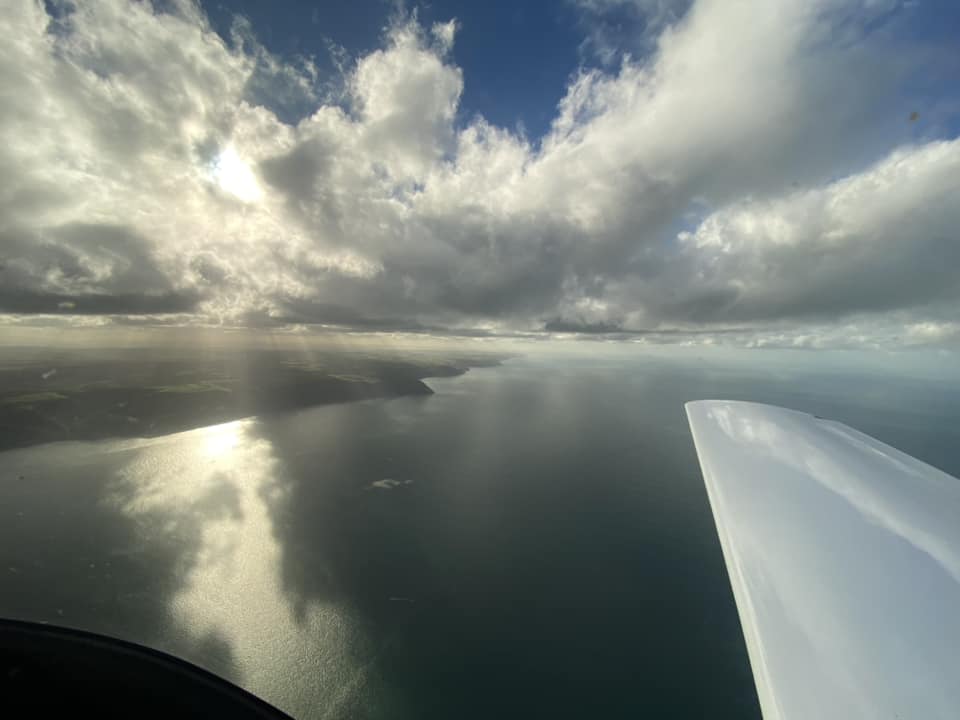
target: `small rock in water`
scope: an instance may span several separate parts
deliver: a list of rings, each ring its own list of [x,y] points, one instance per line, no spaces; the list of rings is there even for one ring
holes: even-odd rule
[[[388,490],[403,486],[409,485],[413,483],[413,481],[408,479],[404,480],[397,480],[390,478],[384,478],[384,479],[372,482],[368,488],[369,489],[379,489]]]

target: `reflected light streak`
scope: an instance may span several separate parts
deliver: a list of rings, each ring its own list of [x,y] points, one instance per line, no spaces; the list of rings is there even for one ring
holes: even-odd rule
[[[193,561],[187,568],[187,577],[170,604],[173,617],[192,637],[224,639],[229,645],[238,683],[295,716],[313,715],[317,708],[341,704],[344,687],[355,687],[363,671],[351,653],[362,643],[351,615],[339,607],[314,603],[295,606],[284,590],[281,575],[282,549],[274,535],[269,505],[283,495],[274,478],[278,470],[271,443],[252,432],[254,420],[243,420],[145,441],[135,459],[120,474],[126,490],[117,497],[131,497],[120,509],[149,525],[152,516],[177,518],[164,532],[183,533],[196,540]],[[191,658],[203,665],[206,658]]]
[[[238,445],[239,437],[240,423],[236,422],[233,422],[207,428],[200,431],[207,435],[206,450],[208,454],[214,457],[219,457],[233,450]]]

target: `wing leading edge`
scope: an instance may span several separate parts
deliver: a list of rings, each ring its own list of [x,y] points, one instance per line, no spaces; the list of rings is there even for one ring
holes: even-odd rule
[[[765,720],[957,718],[960,714],[960,480],[842,424],[773,406],[731,401],[698,401],[685,405],[739,614]]]

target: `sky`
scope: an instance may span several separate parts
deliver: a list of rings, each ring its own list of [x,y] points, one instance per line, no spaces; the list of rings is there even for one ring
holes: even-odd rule
[[[0,321],[5,326],[180,326],[314,330],[330,328],[496,337],[597,337],[636,342],[815,348],[960,347],[960,5],[943,0],[565,0],[561,2],[410,2],[370,0],[289,3],[96,0],[11,0],[0,13]]]

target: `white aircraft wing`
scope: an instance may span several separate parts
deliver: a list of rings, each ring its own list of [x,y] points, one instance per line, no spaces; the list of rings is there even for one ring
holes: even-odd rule
[[[764,720],[898,720],[960,718],[960,480],[840,423],[781,408],[745,402],[701,401],[685,405],[739,613]]]

